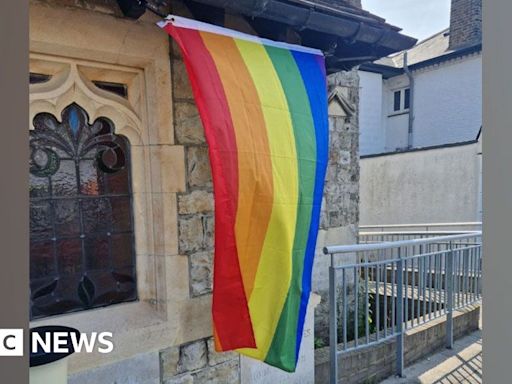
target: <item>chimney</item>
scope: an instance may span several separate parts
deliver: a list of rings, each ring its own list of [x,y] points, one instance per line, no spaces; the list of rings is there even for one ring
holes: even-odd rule
[[[347,2],[348,3],[353,6],[358,8],[362,8],[361,0],[346,0]]]
[[[325,2],[334,4],[343,5],[350,5],[354,7],[361,8],[362,8],[361,0],[324,0]]]
[[[451,3],[450,28],[449,49],[457,49],[481,43],[482,39],[482,0],[452,0]]]

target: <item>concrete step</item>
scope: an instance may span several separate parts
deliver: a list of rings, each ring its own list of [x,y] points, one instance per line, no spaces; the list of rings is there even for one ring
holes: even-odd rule
[[[405,369],[403,378],[393,377],[381,381],[381,384],[440,384],[457,383],[478,384],[482,384],[482,345],[481,332],[480,330],[455,341],[453,350],[443,350],[420,361],[410,366]]]

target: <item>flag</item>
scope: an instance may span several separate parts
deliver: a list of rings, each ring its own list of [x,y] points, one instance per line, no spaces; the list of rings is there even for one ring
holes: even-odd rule
[[[300,46],[272,41],[189,19],[170,15],[160,26],[171,35],[180,47],[208,143],[215,202],[215,244],[212,312],[216,350],[221,351],[234,350],[290,372],[296,368],[311,285],[311,278],[328,152],[328,124],[326,79],[324,57],[320,51]]]

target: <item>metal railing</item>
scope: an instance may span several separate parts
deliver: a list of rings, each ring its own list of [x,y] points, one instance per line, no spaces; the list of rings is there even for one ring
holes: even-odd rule
[[[477,231],[466,231],[458,230],[460,231],[449,230],[443,231],[439,230],[433,231],[420,231],[417,230],[413,231],[374,231],[366,232],[361,230],[358,234],[358,243],[363,244],[387,242],[401,241],[405,240],[418,239],[443,236],[462,234],[473,232],[479,232]]]
[[[360,231],[358,234],[357,240],[359,244],[366,244],[386,242],[392,242],[415,239],[420,239],[461,234],[474,233],[478,233],[481,231],[475,230],[406,230],[408,231],[398,230],[393,231],[389,230],[390,231]],[[467,224],[473,224],[472,222]]]
[[[448,348],[453,348],[453,311],[481,300],[482,259],[481,244],[481,231],[468,233],[388,242],[325,247],[323,252],[330,255],[329,284],[330,384],[337,383],[338,371],[338,355],[366,347],[396,338],[396,374],[402,376],[404,365],[404,332],[409,329],[446,315],[446,344]],[[346,255],[342,266],[337,256],[342,254]],[[347,258],[354,262],[347,263]]]
[[[375,232],[379,231],[384,232],[401,230],[402,231],[406,230],[411,231],[424,231],[429,232],[433,230],[437,231],[441,230],[446,231],[458,231],[481,230],[482,226],[482,222],[448,222],[444,223],[438,223],[396,224],[359,225],[359,231],[370,232]]]

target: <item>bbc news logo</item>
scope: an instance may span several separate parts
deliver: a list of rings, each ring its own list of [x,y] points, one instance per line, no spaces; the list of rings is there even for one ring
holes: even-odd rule
[[[23,356],[23,329],[0,329],[0,356]]]
[[[114,350],[114,345],[112,340],[113,334],[110,332],[101,332],[81,333],[70,328],[62,327],[43,327],[31,330],[30,335],[30,352],[33,354],[62,354],[64,355],[83,352],[88,353],[98,352],[102,354],[108,354]],[[24,334],[23,329],[0,329],[0,356],[23,356],[24,338]]]

